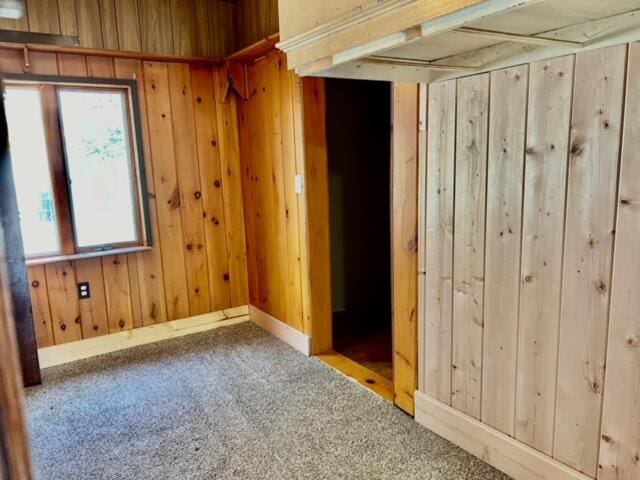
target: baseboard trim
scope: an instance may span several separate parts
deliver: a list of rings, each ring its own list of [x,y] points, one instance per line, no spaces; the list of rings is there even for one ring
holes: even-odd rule
[[[64,364],[134,347],[206,331],[243,322],[248,320],[248,306],[244,305],[219,311],[177,320],[165,322],[135,329],[72,342],[38,349],[41,368],[47,368]]]
[[[429,397],[420,391],[415,391],[415,419],[419,423],[487,463],[517,480],[594,480],[589,477],[498,431],[479,421],[460,412],[441,402]]]
[[[249,319],[268,332],[307,356],[311,356],[311,338],[306,335],[256,307],[249,304]]]

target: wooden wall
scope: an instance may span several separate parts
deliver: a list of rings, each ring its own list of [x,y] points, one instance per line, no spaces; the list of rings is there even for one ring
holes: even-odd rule
[[[207,64],[152,62],[118,58],[32,52],[31,57],[33,73],[132,79],[138,80],[154,245],[152,251],[29,267],[29,274],[38,345],[43,347],[209,312],[247,303],[247,278],[236,103],[233,94],[225,101],[220,100],[225,77],[223,72]],[[22,51],[0,50],[0,72],[22,72]],[[92,294],[91,299],[78,301],[76,282],[90,281]]]
[[[428,87],[425,193],[426,205],[422,210],[427,229],[422,243],[427,275],[420,294],[425,301],[422,329],[420,387],[424,393],[593,478],[627,480],[640,478],[640,347],[640,288],[640,256],[636,245],[640,230],[639,156],[640,44],[608,48],[434,84]]]
[[[239,49],[250,45],[275,33],[279,32],[278,5],[278,0],[238,0],[234,3],[235,15],[235,20],[237,35],[237,48]]]
[[[304,161],[302,141],[301,80],[286,68],[283,56],[274,50],[262,59],[248,66],[248,74],[251,96],[249,100],[240,102],[241,153],[247,237],[250,303],[305,334],[310,334],[310,312],[303,310],[308,303],[308,295],[305,291],[306,267],[306,238],[304,234],[302,215],[306,212],[304,197],[295,193],[295,174],[304,174]]]
[[[79,36],[81,47],[115,50],[137,51],[170,55],[197,56],[221,58],[235,50],[234,3],[222,0],[24,0],[26,4],[26,15],[20,20],[0,19],[0,29]]]

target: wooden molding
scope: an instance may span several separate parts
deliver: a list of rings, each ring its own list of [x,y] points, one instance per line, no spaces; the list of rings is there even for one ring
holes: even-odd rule
[[[225,58],[225,62],[253,62],[263,57],[276,47],[276,45],[279,40],[279,33],[275,33],[235,52]]]
[[[97,356],[134,347],[210,330],[243,322],[248,320],[248,307],[246,306],[236,307],[179,320],[170,321],[135,329],[38,349],[42,368],[47,368]]]
[[[307,356],[311,356],[311,338],[306,335],[256,307],[250,304],[249,309],[249,319],[256,324],[271,334]]]
[[[518,480],[591,480],[591,478],[502,433],[475,419],[456,410],[445,404],[434,399],[419,391],[415,391],[415,418],[417,422],[482,460]]]

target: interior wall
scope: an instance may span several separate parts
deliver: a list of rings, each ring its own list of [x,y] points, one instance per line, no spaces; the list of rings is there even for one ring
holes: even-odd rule
[[[240,49],[279,32],[278,4],[278,0],[238,0],[234,2],[234,12],[237,35],[237,48]]]
[[[227,80],[223,70],[204,64],[153,62],[118,58],[31,52],[32,73],[131,79],[137,80],[139,94],[152,230],[154,242],[152,251],[32,266],[28,270],[38,345],[43,347],[247,304],[247,275],[237,123],[237,106],[233,95],[223,101],[221,92]],[[22,73],[23,64],[22,51],[0,50],[0,72]],[[92,294],[90,299],[78,301],[76,283],[89,280]]]
[[[635,247],[640,230],[638,174],[640,63],[640,44],[592,51],[430,85],[428,91],[425,192],[426,235],[423,240],[426,274],[422,292],[426,309],[423,319],[421,388],[424,393],[595,479],[639,479],[640,423],[635,412],[640,401],[639,302],[640,258]]]
[[[79,36],[81,47],[114,50],[120,50],[186,56],[200,56],[222,58],[235,50],[234,3],[222,0],[24,0],[26,7],[26,16],[18,20],[0,19],[0,29]]]
[[[386,318],[389,326],[391,322],[390,170],[391,166],[391,83],[385,82],[327,79],[325,83],[327,106],[327,136],[331,230],[332,307],[334,312],[347,311],[376,311],[381,315],[372,318]]]
[[[300,331],[309,334],[308,312],[304,312],[303,289],[306,236],[303,236],[301,216],[305,211],[304,197],[296,194],[295,175],[303,175],[304,164],[303,159],[300,79],[286,69],[283,54],[273,51],[248,67],[250,99],[240,102],[240,127],[244,201],[245,205],[251,304]]]

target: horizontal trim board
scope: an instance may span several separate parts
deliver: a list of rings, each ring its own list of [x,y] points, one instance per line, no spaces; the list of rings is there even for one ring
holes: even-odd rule
[[[453,443],[487,463],[509,475],[516,480],[592,480],[591,478],[492,428],[428,396],[420,391],[415,391],[415,418],[417,422]]]
[[[306,335],[256,307],[249,304],[249,319],[272,335],[276,337],[307,356],[311,356],[311,337]]]
[[[19,31],[9,30],[0,30],[0,42],[19,43],[33,43],[71,47],[80,47],[79,37],[77,35],[73,36],[69,35],[62,35],[46,33]]]
[[[248,320],[248,309],[246,305],[172,321],[165,322],[135,329],[38,349],[41,368],[47,368],[139,346],[210,330],[243,322]]]

